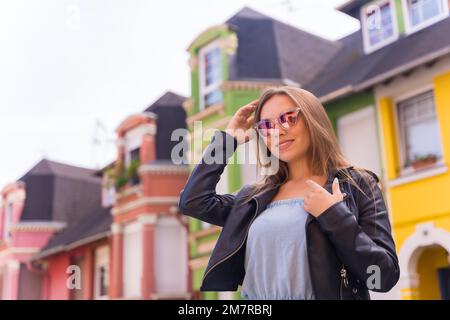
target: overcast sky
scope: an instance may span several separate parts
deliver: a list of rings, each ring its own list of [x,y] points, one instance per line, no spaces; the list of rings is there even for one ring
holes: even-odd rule
[[[0,146],[2,150],[0,164],[0,189],[8,182],[16,180],[42,158],[93,168],[101,167],[115,157],[114,130],[127,115],[141,111],[167,90],[188,96],[190,92],[190,80],[186,48],[196,36],[210,26],[222,23],[241,8],[247,6],[309,32],[332,40],[340,38],[358,29],[359,22],[333,9],[345,1],[339,0],[224,0],[220,1],[202,0],[132,0],[2,0],[0,10]],[[96,135],[101,143],[93,143]]]

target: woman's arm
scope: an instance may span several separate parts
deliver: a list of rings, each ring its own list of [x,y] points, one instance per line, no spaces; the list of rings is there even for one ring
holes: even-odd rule
[[[321,227],[335,246],[338,255],[351,272],[366,284],[369,277],[374,274],[370,266],[378,267],[380,271],[380,287],[369,289],[380,292],[388,292],[398,281],[400,272],[395,248],[395,244],[391,234],[391,227],[388,213],[382,193],[375,178],[368,174],[369,187],[360,177],[358,184],[367,196],[358,191],[359,222],[343,201],[337,202],[321,214],[317,219]]]
[[[217,130],[212,138],[211,142],[205,150],[201,160],[195,167],[190,175],[186,184],[180,194],[179,207],[181,213],[218,226],[223,226],[234,203],[235,199],[235,195],[231,194],[216,194],[216,186],[224,170],[229,158],[235,151],[238,144],[236,138],[224,131]],[[211,163],[212,157],[215,161]]]

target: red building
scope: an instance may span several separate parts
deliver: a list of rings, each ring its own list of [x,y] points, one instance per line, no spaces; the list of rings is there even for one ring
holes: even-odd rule
[[[191,289],[188,262],[188,230],[186,218],[179,214],[177,207],[179,194],[185,183],[189,173],[188,165],[175,165],[171,159],[172,148],[180,141],[171,141],[171,135],[174,129],[186,127],[186,113],[182,106],[185,98],[168,91],[143,112],[129,116],[117,127],[118,143],[118,155],[115,167],[116,182],[125,181],[118,179],[124,170],[130,173],[126,184],[117,188],[116,200],[112,210],[113,220],[112,229],[112,243],[110,291],[111,298],[142,299],[178,299],[189,298]],[[138,167],[137,174],[132,174],[132,167]]]

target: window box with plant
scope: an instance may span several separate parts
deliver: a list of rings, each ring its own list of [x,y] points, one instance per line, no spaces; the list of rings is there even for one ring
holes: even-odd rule
[[[117,192],[126,186],[132,186],[136,185],[140,183],[140,177],[139,179],[138,169],[140,165],[140,161],[137,159],[133,159],[130,163],[128,167],[125,167],[122,163],[117,170],[117,168],[110,169],[107,173],[109,181],[113,182]]]
[[[432,167],[442,159],[442,153],[441,132],[434,102],[434,91],[426,89],[419,94],[415,93],[397,102],[397,113],[400,142],[400,158],[403,163],[402,174],[408,174],[420,169]]]
[[[411,162],[411,166],[412,166],[414,170],[418,170],[424,168],[434,165],[437,161],[439,157],[435,154],[430,153],[424,155],[416,154],[412,161]]]

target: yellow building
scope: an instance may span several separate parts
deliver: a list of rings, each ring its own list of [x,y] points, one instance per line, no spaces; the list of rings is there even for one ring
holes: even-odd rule
[[[352,162],[369,168],[380,174],[384,184],[384,191],[389,208],[402,276],[396,287],[386,294],[372,294],[372,298],[397,299],[450,299],[450,174],[449,170],[450,156],[450,29],[449,0],[361,0],[345,2],[338,10],[361,20],[361,31],[344,39],[344,48],[325,69],[322,77],[327,79],[326,86],[319,84],[311,86],[310,90],[320,97],[333,119],[338,118],[336,128],[345,154]],[[373,107],[378,139],[374,142],[369,133],[375,131],[361,124],[361,119],[355,116],[355,120],[339,127],[339,118],[346,111],[362,105]],[[374,150],[379,150],[379,156],[371,156],[360,161],[356,157],[361,157]]]
[[[398,249],[401,271],[401,279],[398,285],[402,299],[440,299],[444,293],[440,290],[448,290],[450,279],[449,255],[450,251],[450,173],[448,169],[450,158],[450,57],[446,56],[436,61],[433,65],[419,67],[405,79],[402,75],[387,85],[378,86],[375,91],[380,117],[387,186],[396,242]],[[415,157],[415,153],[422,152],[423,157]]]

